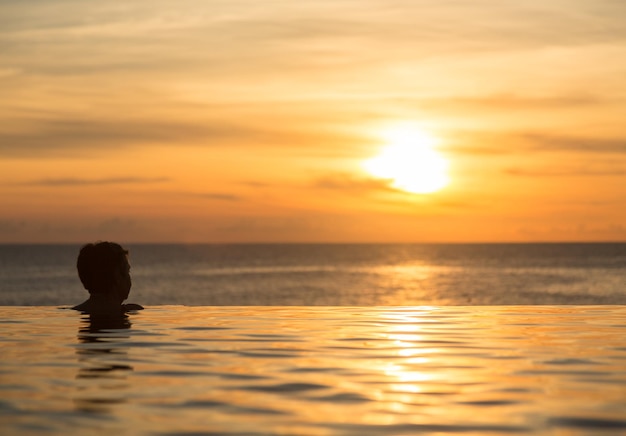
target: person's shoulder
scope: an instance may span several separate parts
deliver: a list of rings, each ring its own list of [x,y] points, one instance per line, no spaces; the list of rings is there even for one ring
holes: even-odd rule
[[[75,306],[71,307],[72,310],[76,310],[78,311],[85,312],[89,310],[90,308],[90,306],[87,301],[82,303]]]
[[[138,304],[132,303],[128,303],[130,304],[124,304],[123,307],[123,311],[126,312],[130,311],[143,310],[144,308],[144,307]]]

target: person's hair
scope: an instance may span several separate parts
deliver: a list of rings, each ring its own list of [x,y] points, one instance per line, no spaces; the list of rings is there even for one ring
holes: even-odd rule
[[[77,260],[77,267],[79,278],[85,289],[92,293],[105,292],[112,287],[115,283],[120,270],[127,262],[128,251],[118,244],[110,242],[96,242],[87,244],[81,248]]]

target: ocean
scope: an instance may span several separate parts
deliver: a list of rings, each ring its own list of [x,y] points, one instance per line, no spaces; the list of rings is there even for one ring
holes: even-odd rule
[[[394,306],[479,305],[626,305],[626,243],[538,243],[534,244],[184,244],[124,244],[130,252],[133,286],[129,301],[149,306],[164,305],[208,306]],[[82,302],[87,296],[77,277],[74,263],[81,245],[65,244],[61,245],[0,245],[0,306],[66,306]]]

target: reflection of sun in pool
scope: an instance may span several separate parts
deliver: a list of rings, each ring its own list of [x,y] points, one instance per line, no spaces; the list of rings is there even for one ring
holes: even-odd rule
[[[438,140],[425,132],[413,126],[402,126],[388,131],[385,135],[387,146],[375,157],[364,162],[363,167],[372,175],[379,178],[391,180],[394,187],[408,192],[425,194],[440,190],[448,184],[448,178],[447,174],[448,162],[435,150]]]

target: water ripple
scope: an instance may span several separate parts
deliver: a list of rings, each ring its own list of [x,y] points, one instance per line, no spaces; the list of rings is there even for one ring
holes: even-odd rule
[[[548,420],[548,425],[551,427],[559,427],[572,428],[586,430],[626,430],[626,420],[607,419],[578,417],[569,417],[565,416],[563,417],[553,417]]]
[[[251,385],[244,388],[245,390],[254,391],[268,392],[275,393],[293,393],[304,392],[314,390],[324,389],[328,389],[330,387],[324,385],[309,383],[283,383],[285,384],[267,385]]]

